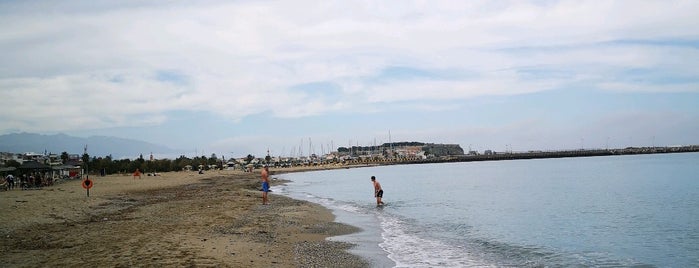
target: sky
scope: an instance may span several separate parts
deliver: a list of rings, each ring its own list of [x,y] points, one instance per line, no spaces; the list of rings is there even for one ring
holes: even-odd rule
[[[699,144],[699,1],[565,1],[235,1],[28,1],[0,1],[0,134],[18,133],[65,134],[81,137],[97,135],[134,139],[169,146],[189,156],[217,154],[224,157],[293,155],[328,152],[330,148],[353,145],[365,146],[400,141],[459,144],[466,150],[517,151],[610,148]]]

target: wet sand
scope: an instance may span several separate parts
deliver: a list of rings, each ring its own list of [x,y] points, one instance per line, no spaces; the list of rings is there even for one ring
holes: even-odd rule
[[[261,205],[259,172],[247,173],[236,171],[211,171],[204,174],[193,172],[173,172],[134,180],[131,176],[115,175],[104,177],[91,177],[95,182],[88,198],[78,179],[37,190],[0,192],[0,248],[3,252],[2,267],[73,267],[86,265],[101,267],[141,267],[145,266],[176,267],[369,267],[360,257],[345,252],[353,245],[334,241],[326,241],[326,237],[356,232],[356,228],[334,222],[332,213],[322,206],[277,195],[270,195],[271,205]],[[281,183],[273,179],[272,185]]]

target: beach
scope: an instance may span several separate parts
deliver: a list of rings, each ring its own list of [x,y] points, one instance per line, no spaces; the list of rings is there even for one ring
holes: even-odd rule
[[[247,173],[236,171],[210,171],[203,174],[195,172],[174,172],[134,179],[131,175],[90,176],[94,183],[88,197],[79,180],[68,180],[40,190],[15,190],[0,193],[0,247],[3,253],[2,267],[38,267],[57,266],[72,267],[86,265],[101,267],[165,266],[230,267],[369,267],[369,263],[345,251],[354,245],[335,241],[326,241],[327,237],[357,232],[357,228],[335,222],[332,212],[319,205],[274,194],[270,195],[271,205],[261,205],[259,172]],[[272,187],[283,182],[275,178],[273,169]]]

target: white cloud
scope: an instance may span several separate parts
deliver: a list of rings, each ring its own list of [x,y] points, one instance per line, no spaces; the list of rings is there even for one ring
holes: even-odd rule
[[[134,1],[117,8],[103,2],[93,9],[83,2],[55,6],[48,1],[45,9],[28,9],[21,3],[5,3],[0,24],[0,65],[0,107],[13,107],[4,119],[0,131],[10,129],[57,131],[90,125],[96,128],[156,124],[165,120],[168,112],[182,110],[206,111],[234,120],[267,111],[281,117],[297,117],[345,110],[352,106],[368,112],[376,101],[386,104],[398,101],[470,99],[477,96],[521,94],[564,87],[572,82],[598,85],[601,89],[655,91],[696,91],[696,83],[637,87],[635,83],[608,76],[630,68],[668,68],[686,77],[697,77],[699,55],[696,48],[614,42],[620,40],[672,41],[699,38],[699,3],[692,1],[533,1],[416,1],[412,2],[354,1],[293,2],[273,1],[188,3],[182,2],[147,4]],[[462,77],[436,77],[376,83],[372,79],[391,66],[407,66],[430,70],[459,70],[473,75]],[[296,84],[330,81],[342,86],[343,96],[333,100],[290,91]],[[528,76],[518,72],[526,67],[569,72],[562,77]],[[186,82],[158,80],[157,73],[170,69],[186,78]]]
[[[598,87],[606,90],[624,92],[686,92],[699,93],[699,82],[689,83],[682,83],[666,85],[656,85],[644,83],[618,83],[610,82],[608,83],[601,83],[597,85]]]

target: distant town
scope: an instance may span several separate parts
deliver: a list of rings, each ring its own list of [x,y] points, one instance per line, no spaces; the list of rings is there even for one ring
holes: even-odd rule
[[[371,163],[396,162],[408,162],[464,155],[463,149],[458,144],[431,144],[416,142],[398,142],[385,144],[378,146],[364,146],[340,147],[335,151],[320,155],[278,156],[267,155],[263,157],[256,157],[250,154],[245,157],[228,159],[212,154],[208,156],[198,156],[191,158],[183,155],[174,159],[155,159],[152,154],[145,157],[141,155],[135,159],[114,159],[110,156],[91,156],[87,153],[79,154],[70,154],[66,152],[59,154],[46,152],[42,153],[18,153],[4,152],[0,153],[0,173],[10,173],[14,172],[25,173],[31,171],[51,172],[53,176],[66,177],[74,177],[83,174],[86,166],[90,173],[101,174],[128,173],[138,169],[146,173],[177,171],[224,169],[237,169],[249,171],[267,165],[274,168],[282,168],[298,166],[335,165],[351,165]]]
[[[363,146],[341,147],[334,151],[321,155],[312,154],[305,156],[277,156],[267,155],[263,157],[248,155],[246,157],[226,159],[215,154],[190,158],[183,155],[174,159],[155,159],[152,154],[146,157],[142,155],[135,159],[114,159],[110,156],[99,157],[86,154],[52,153],[18,153],[4,152],[0,153],[0,174],[4,177],[9,174],[39,177],[46,181],[82,177],[87,170],[91,174],[97,175],[118,174],[129,174],[138,169],[146,175],[155,175],[159,172],[180,171],[201,171],[231,169],[250,171],[266,165],[273,168],[283,168],[299,166],[340,165],[344,166],[406,164],[449,162],[484,161],[548,158],[603,156],[618,155],[699,152],[699,145],[659,147],[631,147],[620,149],[588,149],[553,151],[530,151],[522,152],[486,150],[482,152],[474,151],[465,152],[459,144],[439,144],[415,142],[393,142],[375,146]]]

